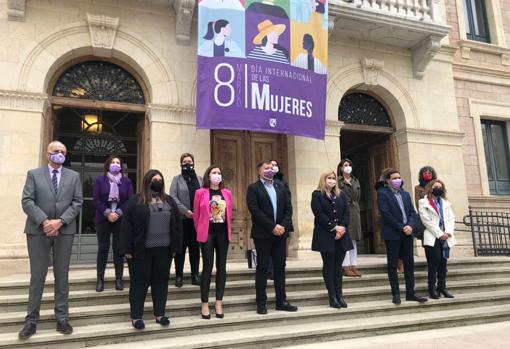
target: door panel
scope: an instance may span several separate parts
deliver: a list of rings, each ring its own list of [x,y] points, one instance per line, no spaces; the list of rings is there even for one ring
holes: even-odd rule
[[[251,221],[249,212],[246,206],[246,187],[257,180],[256,163],[268,159],[286,159],[285,149],[285,136],[272,134],[257,133],[246,131],[213,131],[211,134],[212,152],[211,156],[213,163],[220,166],[227,187],[232,190],[233,200],[233,223],[232,240],[230,246],[229,258],[243,258],[247,249],[252,249],[252,242],[250,238]],[[283,169],[285,169],[284,161],[282,161]]]

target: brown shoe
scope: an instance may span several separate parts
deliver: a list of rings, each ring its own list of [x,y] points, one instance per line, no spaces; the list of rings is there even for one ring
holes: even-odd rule
[[[350,267],[344,267],[343,270],[344,276],[349,277],[356,277],[356,276],[353,272],[352,267],[348,266]]]
[[[398,273],[404,273],[404,265],[402,260],[400,259],[398,259],[397,270]]]
[[[353,274],[357,277],[361,277],[362,276],[358,269],[357,268],[353,266],[352,268],[351,266],[351,270]]]

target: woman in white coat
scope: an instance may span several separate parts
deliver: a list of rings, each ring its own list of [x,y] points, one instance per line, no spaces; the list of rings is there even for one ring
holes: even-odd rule
[[[437,299],[442,295],[447,298],[453,298],[453,295],[447,290],[446,285],[447,262],[449,257],[450,248],[454,246],[456,242],[454,235],[455,217],[453,212],[451,203],[446,199],[446,189],[444,184],[440,179],[435,179],[428,183],[425,189],[425,197],[419,200],[419,212],[421,220],[425,228],[423,240],[428,266],[428,290],[431,298]]]

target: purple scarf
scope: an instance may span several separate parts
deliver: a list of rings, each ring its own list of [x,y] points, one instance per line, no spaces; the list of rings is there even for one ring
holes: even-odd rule
[[[110,184],[110,188],[108,201],[119,202],[119,186],[121,182],[122,176],[121,172],[115,175],[114,175],[109,172],[107,172],[107,176],[109,180]]]

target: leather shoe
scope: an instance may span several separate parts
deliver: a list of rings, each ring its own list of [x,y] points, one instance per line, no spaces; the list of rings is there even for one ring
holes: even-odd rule
[[[299,309],[295,306],[291,305],[288,301],[284,301],[284,302],[278,304],[277,303],[275,308],[276,310],[292,312],[295,312]]]
[[[196,285],[199,286],[200,284],[200,278],[198,274],[192,274],[191,278],[192,282],[191,281],[192,285]]]
[[[439,299],[440,297],[438,293],[435,289],[427,291],[429,292],[429,294],[430,298],[435,299]]]
[[[170,325],[170,321],[168,317],[167,316],[163,316],[158,320],[156,317],[156,323],[160,324],[162,326],[168,326]]]
[[[406,301],[418,301],[416,302],[422,303],[427,302],[428,299],[424,297],[421,297],[415,294],[409,294],[411,295],[406,295]]]
[[[102,278],[97,278],[96,287],[96,292],[102,292],[104,289],[104,279]]]
[[[73,331],[73,329],[69,322],[66,320],[62,320],[64,321],[57,322],[56,330],[61,333],[64,334],[71,334]]]
[[[342,308],[347,308],[347,304],[343,297],[344,296],[340,296],[339,295],[338,300]]]
[[[117,278],[115,281],[115,289],[119,291],[123,290],[124,288],[123,282],[122,278]]]
[[[454,298],[454,296],[445,288],[443,289],[438,289],[438,292],[441,296],[441,294],[446,298]]]
[[[140,330],[144,329],[145,328],[145,324],[143,320],[141,319],[137,319],[139,320],[132,320],[132,325],[135,329]]]
[[[267,309],[265,304],[263,305],[257,305],[257,313],[263,315],[267,314]]]
[[[330,307],[340,309],[341,307],[341,305],[336,297],[330,297],[329,299],[329,303]]]
[[[393,295],[392,298],[392,303],[396,305],[402,304],[401,303],[400,295]]]
[[[34,323],[27,322],[22,329],[18,334],[19,339],[27,339],[31,337],[32,335],[36,333],[36,324]]]
[[[175,287],[178,287],[179,288],[183,286],[183,277],[181,276],[177,276],[175,282]]]

